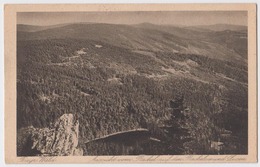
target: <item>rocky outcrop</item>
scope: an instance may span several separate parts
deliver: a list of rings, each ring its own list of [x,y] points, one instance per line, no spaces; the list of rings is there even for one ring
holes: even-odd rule
[[[53,127],[49,128],[44,128],[40,129],[40,128],[29,127],[18,130],[18,140],[17,144],[18,150],[17,154],[23,156],[43,155],[64,156],[78,156],[83,155],[83,150],[78,147],[79,135],[79,122],[74,118],[73,114],[64,114],[54,123]]]

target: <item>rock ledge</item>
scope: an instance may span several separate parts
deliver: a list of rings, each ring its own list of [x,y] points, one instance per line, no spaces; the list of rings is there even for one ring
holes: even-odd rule
[[[84,151],[80,148],[78,148],[79,132],[79,121],[74,118],[73,114],[64,114],[55,122],[53,127],[47,128],[36,128],[32,127],[23,128],[18,131],[17,152],[17,156],[34,156],[38,155],[59,156],[82,156]]]

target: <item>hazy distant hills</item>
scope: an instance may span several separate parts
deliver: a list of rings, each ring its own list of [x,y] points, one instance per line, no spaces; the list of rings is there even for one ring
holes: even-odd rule
[[[40,26],[30,25],[22,24],[18,24],[17,27],[17,31],[22,32],[35,32],[49,29],[61,27],[68,25],[66,24],[61,24],[46,26]]]
[[[233,61],[234,60],[240,60],[247,59],[247,32],[245,26],[225,25],[219,24],[221,25],[198,26],[194,27],[180,27],[168,25],[157,25],[146,23],[135,25],[121,25],[97,23],[79,23],[75,24],[62,24],[58,25],[41,27],[42,26],[17,25],[17,34],[18,40],[30,40],[53,39],[62,39],[66,38],[81,39],[85,39],[99,41],[119,47],[136,50],[163,51],[188,54],[196,54],[208,56],[214,58]]]
[[[245,31],[247,30],[247,26],[238,25],[222,24],[215,24],[213,25],[205,25],[197,26],[193,26],[193,28],[202,29],[214,31],[223,31],[227,30],[234,31]]]

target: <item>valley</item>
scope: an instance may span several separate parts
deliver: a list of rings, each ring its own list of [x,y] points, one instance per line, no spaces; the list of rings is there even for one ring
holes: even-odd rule
[[[74,23],[45,27],[30,27],[30,25],[17,25],[17,130],[30,126],[38,128],[48,127],[64,114],[73,114],[79,122],[79,145],[84,149],[84,155],[98,155],[139,154],[150,154],[154,152],[159,155],[166,154],[219,154],[209,143],[220,140],[226,145],[220,154],[247,154],[248,111],[247,32],[246,27],[225,26],[231,29],[226,30],[224,25],[217,26],[216,30],[211,27],[180,27],[149,24],[125,25],[94,23]],[[148,129],[148,134],[132,134],[106,139],[110,135],[133,130],[136,129]],[[125,144],[111,142],[111,140],[124,141],[126,137],[133,139],[131,146],[124,150]],[[174,106],[177,100],[182,111],[177,110]],[[225,131],[230,131],[231,135],[223,137]],[[118,149],[110,152],[106,150],[113,147]],[[150,137],[163,142],[151,141]],[[103,139],[94,143],[99,138]],[[92,145],[86,144],[92,141]]]

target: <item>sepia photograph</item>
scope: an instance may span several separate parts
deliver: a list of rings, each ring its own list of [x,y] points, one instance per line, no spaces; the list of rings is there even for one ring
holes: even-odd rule
[[[178,10],[94,11],[78,11],[17,11],[15,27],[16,49],[15,54],[16,64],[15,87],[16,91],[15,102],[15,146],[16,156],[22,158],[30,157],[95,156],[157,156],[220,155],[231,157],[228,155],[249,155],[249,48],[249,18],[247,10]]]

